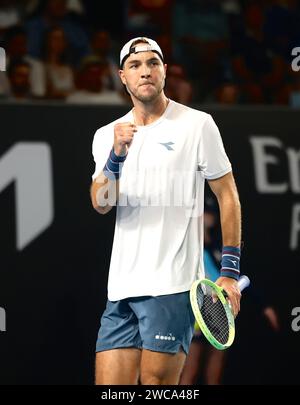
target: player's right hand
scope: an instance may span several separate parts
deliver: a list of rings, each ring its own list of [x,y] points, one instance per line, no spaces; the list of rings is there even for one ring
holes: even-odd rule
[[[115,154],[119,156],[123,155],[123,156],[127,154],[129,148],[133,140],[134,134],[137,130],[137,129],[136,125],[130,122],[125,122],[120,123],[117,123],[114,127],[114,150]]]

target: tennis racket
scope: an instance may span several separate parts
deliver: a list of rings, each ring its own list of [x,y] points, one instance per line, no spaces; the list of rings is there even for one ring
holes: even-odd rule
[[[216,348],[222,351],[232,345],[235,335],[235,325],[234,318],[229,301],[227,299],[227,295],[223,288],[217,285],[210,280],[206,279],[196,280],[193,284],[190,291],[190,301],[195,318],[202,332],[209,342]],[[245,288],[249,286],[250,282],[249,278],[244,275],[239,278],[238,284],[241,291]]]

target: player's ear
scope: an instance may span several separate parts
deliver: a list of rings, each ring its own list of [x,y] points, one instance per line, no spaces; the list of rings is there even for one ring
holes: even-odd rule
[[[119,71],[119,75],[121,80],[124,85],[126,85],[126,80],[124,75],[124,71],[120,69]]]

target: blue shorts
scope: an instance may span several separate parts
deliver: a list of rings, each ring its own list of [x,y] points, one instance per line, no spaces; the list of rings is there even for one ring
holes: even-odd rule
[[[96,345],[96,352],[109,350],[119,348],[125,348],[132,347],[159,352],[176,353],[182,349],[187,355],[193,335],[195,319],[190,305],[189,292],[178,293],[154,297],[148,296],[128,298],[117,301],[107,301],[107,305],[101,319],[101,324]]]

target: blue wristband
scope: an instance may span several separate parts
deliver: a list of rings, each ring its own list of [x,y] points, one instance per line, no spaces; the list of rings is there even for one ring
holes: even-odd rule
[[[224,246],[222,250],[221,271],[221,277],[226,277],[233,278],[236,280],[240,279],[239,278],[240,272],[240,258],[241,252],[240,248],[231,246]]]
[[[119,156],[115,154],[113,149],[112,149],[105,165],[103,169],[103,174],[104,172],[105,176],[111,180],[115,180],[119,179],[121,174],[123,163],[125,160],[127,156],[127,154],[123,156]]]

